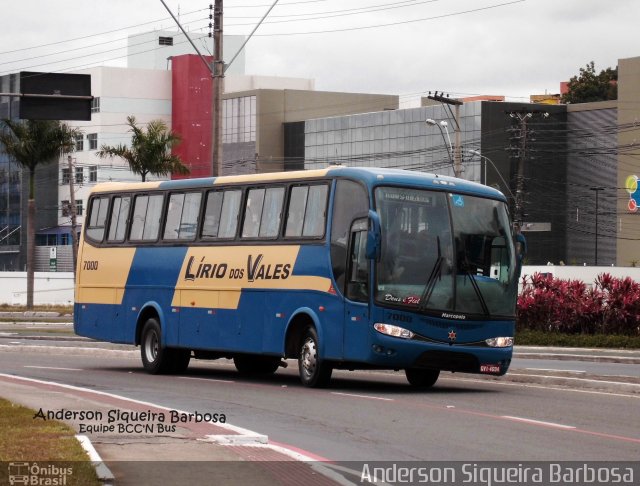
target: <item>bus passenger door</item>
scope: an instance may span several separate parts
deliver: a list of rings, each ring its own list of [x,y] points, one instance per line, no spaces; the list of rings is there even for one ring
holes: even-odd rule
[[[355,220],[351,228],[345,282],[345,304],[344,347],[344,359],[349,360],[364,360],[368,356],[369,348],[369,295],[370,261],[366,257],[366,248],[368,224],[367,218]]]

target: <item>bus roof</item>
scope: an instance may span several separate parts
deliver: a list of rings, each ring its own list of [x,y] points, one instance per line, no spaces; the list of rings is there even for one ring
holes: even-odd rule
[[[138,191],[160,189],[167,189],[171,190],[210,187],[226,184],[251,183],[268,182],[340,177],[361,180],[371,186],[384,185],[399,185],[414,186],[418,185],[424,188],[466,193],[506,201],[505,197],[500,191],[484,185],[462,179],[416,171],[373,167],[361,167],[331,166],[325,169],[307,170],[213,177],[162,181],[140,182],[107,182],[98,184],[94,187],[92,192],[109,192]]]

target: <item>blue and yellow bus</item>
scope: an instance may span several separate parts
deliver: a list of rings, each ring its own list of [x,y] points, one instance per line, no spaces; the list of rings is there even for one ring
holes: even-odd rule
[[[143,367],[150,373],[185,372],[191,359],[232,358],[238,371],[249,374],[273,373],[290,358],[297,359],[301,381],[306,386],[327,386],[333,369],[404,369],[409,383],[417,387],[432,387],[442,370],[495,375],[506,374],[512,356],[519,264],[505,197],[497,190],[460,179],[393,169],[332,167],[318,170],[141,183],[107,183],[96,185],[90,197],[78,257],[74,325],[77,335],[113,342],[140,345]]]

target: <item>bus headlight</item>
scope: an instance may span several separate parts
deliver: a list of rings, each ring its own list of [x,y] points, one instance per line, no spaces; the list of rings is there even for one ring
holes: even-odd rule
[[[490,347],[495,347],[500,348],[513,346],[514,341],[514,337],[498,337],[494,338],[490,338],[485,340],[486,344]]]
[[[407,329],[397,326],[388,324],[380,323],[375,323],[373,327],[382,334],[405,339],[411,339],[415,334]]]

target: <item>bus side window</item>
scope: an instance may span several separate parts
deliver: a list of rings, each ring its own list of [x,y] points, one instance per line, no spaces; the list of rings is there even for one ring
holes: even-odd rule
[[[242,238],[257,237],[259,233],[260,221],[265,195],[265,189],[263,188],[249,190],[246,202],[244,216],[244,220],[242,232]]]
[[[309,237],[323,237],[326,218],[326,203],[328,188],[329,187],[325,185],[310,186],[307,203],[307,208],[305,214],[302,236]]]
[[[122,197],[118,196],[113,198],[113,202],[109,230],[107,238],[108,242],[123,242],[125,238],[126,232],[127,221],[129,213],[130,203],[131,197],[127,196]]]
[[[202,238],[234,238],[236,233],[241,200],[242,190],[226,190],[224,191],[212,191],[208,192],[207,196],[202,233]]]
[[[368,223],[369,222],[365,219],[355,221],[352,227],[351,236],[349,265],[349,276],[346,294],[347,298],[354,301],[367,301],[368,297],[369,265],[369,261],[366,257],[366,247]]]
[[[145,195],[136,197],[134,203],[133,219],[130,236],[131,240],[155,241],[158,237],[163,199],[164,195],[159,194],[153,195]]]
[[[104,236],[105,230],[105,225],[108,212],[109,198],[105,196],[106,197],[93,198],[91,202],[89,217],[86,234],[89,239],[97,242],[101,242]]]
[[[195,237],[200,205],[201,193],[179,193],[171,194],[167,210],[166,221],[163,238],[166,240],[191,240]]]
[[[368,196],[366,190],[359,184],[349,180],[337,180],[336,185],[333,208],[333,212],[331,232],[331,255],[333,274],[338,288],[343,291],[345,279],[345,274],[347,262],[347,248],[352,222],[357,215],[366,214],[369,208]]]
[[[291,192],[285,230],[285,237],[300,237],[302,234],[303,225],[307,202],[307,198],[309,187],[307,186],[295,186],[291,188]]]
[[[284,187],[272,187],[266,189],[266,193],[261,216],[259,233],[259,237],[263,237],[274,238],[278,236],[282,214],[282,208],[284,200]]]

